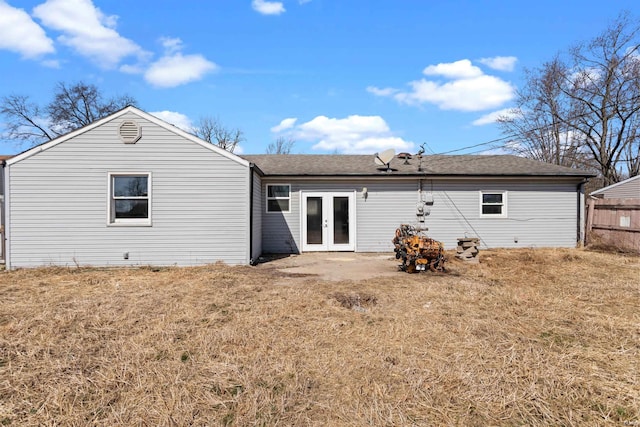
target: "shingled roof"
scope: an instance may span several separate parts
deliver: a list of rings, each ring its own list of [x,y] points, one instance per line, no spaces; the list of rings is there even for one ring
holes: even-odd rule
[[[423,156],[421,161],[415,156],[405,164],[405,160],[396,157],[391,160],[388,169],[374,164],[374,155],[246,155],[240,156],[255,164],[266,176],[406,176],[540,176],[591,177],[596,175],[586,171],[546,163],[510,155],[435,155]]]

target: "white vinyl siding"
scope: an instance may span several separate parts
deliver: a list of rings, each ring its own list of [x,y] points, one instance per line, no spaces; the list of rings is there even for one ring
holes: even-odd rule
[[[575,247],[578,236],[578,223],[579,195],[576,182],[555,182],[551,180],[523,180],[497,179],[484,182],[468,181],[433,181],[434,204],[431,208],[431,215],[426,217],[425,223],[429,228],[429,235],[438,240],[443,241],[448,249],[455,248],[458,237],[480,237],[482,248],[515,247]],[[508,217],[489,217],[481,216],[478,207],[478,193],[486,188],[503,188],[508,195]]]
[[[10,259],[12,268],[48,265],[84,265],[107,266],[143,265],[198,265],[220,261],[232,264],[246,264],[249,260],[249,175],[248,166],[182,137],[133,113],[122,116],[9,166],[11,179],[10,226]],[[113,227],[106,223],[109,202],[108,173],[144,171],[152,174],[151,212],[153,227]],[[118,128],[124,120],[133,120],[141,126],[141,139],[134,144],[125,144],[119,139]],[[123,253],[129,253],[128,259],[124,259]]]
[[[395,230],[401,222],[415,221],[416,193],[416,181],[397,181],[385,180],[381,181],[354,180],[347,182],[323,181],[291,181],[291,211],[287,213],[269,213],[263,216],[263,253],[299,253],[302,247],[301,233],[300,191],[355,192],[355,217],[356,252],[376,252],[390,250],[389,246]],[[366,200],[361,193],[364,187],[369,188]],[[269,178],[264,177],[263,183]]]
[[[576,180],[555,181],[548,179],[535,180],[499,179],[469,180],[422,179],[422,191],[432,194],[434,202],[422,225],[429,228],[428,235],[444,243],[447,249],[455,249],[458,237],[473,236],[480,237],[483,248],[494,247],[572,247],[576,245],[578,232],[577,216],[579,201]],[[300,222],[300,191],[356,191],[356,252],[392,252],[391,242],[395,229],[402,223],[417,224],[416,212],[419,184],[418,179],[396,180],[380,178],[337,181],[291,181],[291,212],[278,214],[270,213],[262,217],[263,252],[268,253],[296,253],[301,251]],[[501,189],[508,195],[508,217],[482,217],[479,207],[479,194],[488,188]],[[362,190],[367,187],[367,198],[363,197]]]

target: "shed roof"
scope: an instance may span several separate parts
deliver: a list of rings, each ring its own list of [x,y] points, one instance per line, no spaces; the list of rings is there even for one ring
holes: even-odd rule
[[[421,161],[415,156],[405,164],[405,160],[394,156],[390,163],[390,170],[374,164],[374,155],[290,155],[266,154],[268,155],[243,155],[242,157],[253,163],[267,176],[434,176],[508,176],[591,177],[596,175],[590,172],[546,163],[510,155],[433,155],[423,156]]]
[[[596,195],[605,193],[607,191],[617,187],[628,185],[635,181],[640,180],[640,175],[638,175],[624,180],[605,187],[599,189],[595,191],[591,192],[591,195]]]

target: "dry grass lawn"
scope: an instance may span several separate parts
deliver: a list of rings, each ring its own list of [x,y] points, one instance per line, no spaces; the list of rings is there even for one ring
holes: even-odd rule
[[[282,284],[283,274],[273,269],[216,265],[199,268],[137,269],[40,269],[0,273],[0,425],[139,425],[143,426],[228,425],[338,425],[342,426],[459,425],[640,425],[640,257],[574,250],[543,250],[482,251],[482,264],[473,266],[451,261],[451,274],[405,274],[366,281],[322,282],[310,276]]]

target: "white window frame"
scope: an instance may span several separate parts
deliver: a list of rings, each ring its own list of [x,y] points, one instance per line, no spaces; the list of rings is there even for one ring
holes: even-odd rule
[[[265,191],[266,204],[265,208],[267,213],[291,213],[291,184],[281,183],[269,183],[271,184],[266,184]],[[269,197],[269,186],[284,186],[288,187],[289,191],[288,190],[289,195],[286,197]],[[288,200],[289,209],[285,211],[283,210],[269,210],[269,200]]]
[[[505,190],[481,190],[479,193],[479,213],[481,218],[507,218],[507,206],[508,192]],[[502,195],[502,203],[483,203],[483,194],[498,194]],[[483,213],[483,205],[491,206],[495,206],[497,205],[502,206],[501,213],[499,214],[487,214]]]
[[[151,172],[108,172],[108,177],[107,212],[107,226],[152,226],[152,176]],[[115,201],[116,199],[113,194],[114,188],[113,184],[114,180],[114,177],[119,177],[122,176],[147,176],[147,197],[137,197],[137,199],[141,199],[148,200],[148,218],[115,218]],[[135,199],[130,196],[125,199]]]

